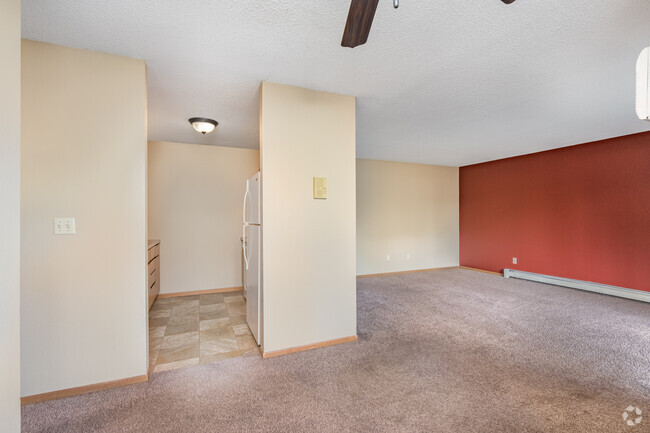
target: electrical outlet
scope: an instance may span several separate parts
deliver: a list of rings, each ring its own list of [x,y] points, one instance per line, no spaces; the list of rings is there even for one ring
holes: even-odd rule
[[[390,255],[387,255],[386,257],[386,261],[390,261]]]
[[[75,218],[54,218],[54,234],[57,235],[75,234]]]
[[[406,256],[406,260],[410,260],[411,258],[411,257],[410,253],[407,253]]]
[[[517,264],[517,258],[515,257],[513,257],[512,262],[513,264]]]

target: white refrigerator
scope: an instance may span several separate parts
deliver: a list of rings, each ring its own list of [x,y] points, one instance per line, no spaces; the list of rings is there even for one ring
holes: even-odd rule
[[[261,228],[260,201],[260,174],[259,172],[246,181],[246,191],[244,196],[243,211],[243,240],[244,272],[244,291],[246,298],[246,319],[253,336],[259,346],[260,324],[260,304],[261,250],[260,246]]]

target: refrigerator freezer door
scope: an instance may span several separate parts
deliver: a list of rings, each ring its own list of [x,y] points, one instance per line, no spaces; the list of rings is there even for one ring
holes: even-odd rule
[[[248,255],[248,268],[245,272],[246,290],[247,294],[246,305],[246,317],[248,325],[256,341],[259,345],[260,323],[259,324],[260,313],[260,226],[246,226],[246,236],[247,246],[246,251]]]

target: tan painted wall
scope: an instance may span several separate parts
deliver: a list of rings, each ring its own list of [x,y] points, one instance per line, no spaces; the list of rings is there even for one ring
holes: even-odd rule
[[[0,430],[12,433],[20,431],[20,324],[19,316],[20,284],[20,113],[20,49],[21,17],[19,0],[5,0],[0,5],[0,76],[0,253],[0,344],[2,348],[0,355]]]
[[[146,74],[144,61],[29,41],[23,41],[22,60],[22,119],[31,119],[22,123],[21,309],[22,396],[146,374],[147,363],[146,274]],[[76,235],[53,235],[53,217],[76,217]]]
[[[357,274],[362,275],[453,266],[459,265],[459,197],[458,168],[360,159],[357,163]]]
[[[261,153],[263,209],[263,349],[267,352],[355,335],[356,330],[355,227],[355,98],[265,82],[261,86]],[[313,200],[312,195],[312,180],[314,176],[328,178],[329,196],[328,200]]]
[[[259,170],[259,150],[165,142],[150,142],[148,157],[148,180],[149,234],[151,238],[161,239],[161,293],[179,292],[242,286],[241,251],[240,239],[242,235],[242,202],[245,191],[245,181]]]

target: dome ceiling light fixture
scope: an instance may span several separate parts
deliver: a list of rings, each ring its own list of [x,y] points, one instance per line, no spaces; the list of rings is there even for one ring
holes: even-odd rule
[[[215,129],[218,124],[218,122],[214,120],[209,118],[199,117],[194,117],[187,120],[190,121],[189,122],[196,131],[201,133],[204,135],[211,132]]]

